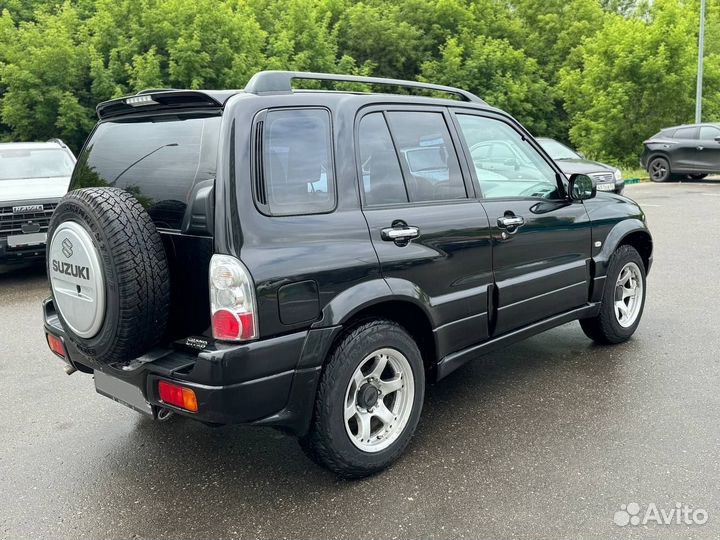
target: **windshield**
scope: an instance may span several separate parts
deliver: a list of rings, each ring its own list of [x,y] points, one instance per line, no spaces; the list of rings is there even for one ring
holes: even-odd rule
[[[43,149],[19,150],[14,149],[0,150],[0,181],[6,180],[63,177],[67,177],[71,175],[74,163],[69,153],[61,149]]]
[[[142,204],[159,227],[179,229],[193,188],[200,181],[215,179],[219,130],[221,120],[220,116],[166,115],[130,119],[124,118],[102,122],[96,128],[80,157],[71,184],[71,189],[95,186],[114,186],[127,190]]]
[[[582,159],[582,157],[566,146],[552,139],[542,139],[538,141],[543,148],[550,156],[553,160],[576,159]]]

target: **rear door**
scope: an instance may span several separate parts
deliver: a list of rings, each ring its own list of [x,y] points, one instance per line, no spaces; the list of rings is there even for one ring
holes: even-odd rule
[[[701,126],[699,129],[699,147],[703,149],[698,152],[700,158],[699,169],[711,172],[720,171],[720,141],[716,140],[720,137],[720,128],[713,126]]]
[[[493,335],[499,335],[587,304],[590,280],[591,232],[590,221],[582,202],[571,202],[564,197],[565,190],[560,175],[521,128],[506,117],[457,109],[455,113],[458,130],[462,135],[466,154],[472,167],[472,174],[490,222],[493,245],[493,266],[497,295],[497,312],[494,319]],[[518,157],[515,166],[502,171],[486,167],[485,156],[476,150],[490,143],[500,143],[511,148]]]
[[[394,291],[416,294],[431,312],[441,355],[455,351],[487,338],[488,287],[492,282],[491,248],[488,218],[475,197],[468,196],[472,189],[465,164],[461,166],[449,125],[450,118],[445,108],[376,107],[363,110],[356,120],[358,172],[364,212],[381,266],[382,273]]]
[[[698,129],[696,126],[680,127],[674,132],[673,137],[674,144],[670,150],[670,165],[671,171],[684,171],[695,170],[702,168],[702,164],[704,157],[702,153],[703,149],[698,138]]]

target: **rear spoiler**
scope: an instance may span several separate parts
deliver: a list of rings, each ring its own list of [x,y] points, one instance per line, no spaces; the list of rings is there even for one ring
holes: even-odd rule
[[[149,111],[173,108],[222,108],[223,103],[204,92],[187,90],[145,90],[137,94],[103,102],[96,106],[96,112],[100,120],[115,116],[126,114],[135,111]]]

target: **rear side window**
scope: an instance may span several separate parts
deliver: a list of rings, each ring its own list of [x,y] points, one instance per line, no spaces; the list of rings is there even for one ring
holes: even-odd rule
[[[466,198],[467,195],[458,160],[443,114],[438,112],[416,112],[404,111],[387,113],[390,129],[399,155],[406,174],[406,183],[411,202],[435,201]]]
[[[158,227],[173,229],[180,229],[192,189],[196,183],[215,178],[218,140],[221,118],[216,116],[180,115],[172,114],[129,119],[119,119],[102,122],[96,128],[78,160],[71,183],[71,190],[85,187],[114,186],[127,190],[146,208]]]
[[[390,133],[382,113],[378,112],[366,115],[361,119],[359,127],[359,146],[365,203],[370,205],[408,203],[408,198],[399,162],[395,151]]]
[[[322,213],[332,211],[335,206],[335,184],[332,162],[330,113],[324,109],[288,109],[267,111],[256,123],[256,155],[261,163],[256,172],[255,196],[258,206],[264,213],[277,216]]]
[[[673,137],[676,139],[692,139],[696,138],[697,134],[697,127],[687,127],[685,128],[680,128],[676,130]]]

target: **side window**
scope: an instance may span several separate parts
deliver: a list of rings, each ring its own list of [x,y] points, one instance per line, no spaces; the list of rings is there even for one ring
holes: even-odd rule
[[[697,129],[694,127],[688,127],[682,128],[676,130],[674,134],[673,138],[678,139],[695,139],[696,137]]]
[[[467,195],[458,160],[443,114],[438,112],[418,112],[404,111],[387,113],[390,129],[406,174],[405,180],[409,197],[411,202],[464,199]]]
[[[493,145],[492,156],[496,161],[499,161],[516,159],[516,157],[510,146],[506,144],[502,143],[497,143]]]
[[[542,157],[520,134],[507,124],[499,120],[473,115],[457,114],[462,134],[469,149],[483,198],[529,197],[557,198],[559,194],[556,173]],[[493,151],[488,154],[486,148],[492,145]],[[495,148],[503,149],[496,155]]]
[[[701,126],[700,129],[700,140],[713,140],[717,137],[720,137],[720,129],[712,126]]]
[[[362,175],[362,183],[365,196],[365,204],[369,205],[407,203],[408,198],[400,166],[387,125],[382,113],[378,112],[366,115],[360,121],[358,138]]]
[[[329,112],[323,109],[293,109],[289,110],[270,110],[262,121],[261,144],[262,171],[256,182],[256,200],[262,208],[272,215],[291,215],[329,212],[335,207],[335,185],[332,162],[330,118]]]

